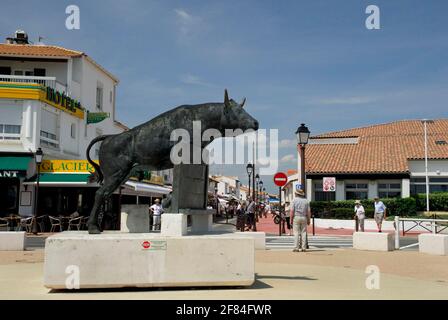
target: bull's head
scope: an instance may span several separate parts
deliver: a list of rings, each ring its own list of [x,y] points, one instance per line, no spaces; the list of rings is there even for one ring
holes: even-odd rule
[[[223,120],[223,124],[226,129],[241,129],[244,131],[251,129],[256,131],[259,127],[258,121],[248,114],[244,108],[243,109],[246,99],[244,98],[241,103],[236,103],[233,99],[229,99],[227,89],[225,89],[224,102]]]

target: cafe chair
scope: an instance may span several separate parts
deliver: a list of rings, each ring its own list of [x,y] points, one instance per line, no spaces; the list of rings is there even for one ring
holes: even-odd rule
[[[0,231],[8,231],[9,228],[9,224],[7,219],[1,218],[0,219]]]
[[[20,226],[19,231],[24,230],[28,233],[31,233],[32,231],[32,227],[34,219],[34,217],[27,217],[29,218],[24,218],[20,219]]]
[[[81,217],[81,226],[80,230],[87,230],[88,228],[87,224],[88,222],[89,217],[87,216],[83,217]]]
[[[82,223],[82,217],[78,217],[69,220],[68,229],[69,231],[73,229],[71,228],[74,228],[79,231],[81,227]]]
[[[59,228],[59,231],[62,232],[62,224],[60,219],[52,216],[49,216],[49,218],[51,226],[50,232],[54,233],[56,229]]]
[[[40,232],[45,232],[46,230],[46,223],[45,223],[48,216],[49,215],[43,215],[38,217],[37,216],[36,220],[39,227]]]

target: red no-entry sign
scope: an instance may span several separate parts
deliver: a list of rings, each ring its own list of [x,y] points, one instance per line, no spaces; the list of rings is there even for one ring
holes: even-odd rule
[[[286,174],[282,172],[279,172],[275,174],[273,180],[275,184],[279,187],[284,187],[282,186],[286,185],[288,179]]]

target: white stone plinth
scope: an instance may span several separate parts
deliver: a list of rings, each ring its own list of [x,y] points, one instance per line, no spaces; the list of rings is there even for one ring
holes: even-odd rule
[[[420,234],[418,238],[419,240],[419,252],[436,255],[448,255],[448,235],[442,234]]]
[[[213,215],[211,214],[195,214],[191,215],[192,220],[191,231],[191,232],[196,233],[205,233],[211,231],[212,231],[213,219]]]
[[[24,232],[17,232],[11,231],[3,232],[4,231],[0,232],[0,251],[21,251],[25,250],[25,245],[26,233]]]
[[[166,236],[182,236],[187,234],[187,215],[179,213],[165,213],[161,215],[161,235]]]
[[[141,233],[146,233],[150,231],[149,209],[148,205],[121,205],[121,222],[120,229],[122,232]]]
[[[390,233],[363,232],[355,232],[353,235],[353,248],[360,250],[383,251],[390,251],[394,250],[394,235]]]
[[[247,237],[255,239],[254,240],[254,245],[256,250],[265,250],[266,246],[266,233],[257,231],[258,232],[235,232],[234,235]]]
[[[44,285],[49,288],[58,289],[67,288],[66,282],[77,288],[165,287],[200,286],[248,286],[254,283],[254,240],[237,236],[233,237],[216,235],[206,235],[175,237],[167,237],[153,233],[142,234],[134,233],[107,232],[97,235],[90,235],[83,231],[72,231],[54,235],[46,239],[45,250],[44,277]],[[77,269],[79,273],[79,287],[76,278]]]

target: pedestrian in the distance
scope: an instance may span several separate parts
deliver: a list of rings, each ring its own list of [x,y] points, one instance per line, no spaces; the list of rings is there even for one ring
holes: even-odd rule
[[[289,229],[289,233],[291,236],[292,227],[291,229],[291,224],[292,222],[290,217],[291,216],[286,213],[290,212],[291,206],[289,201],[286,201],[285,204],[285,220],[287,227],[288,231]]]
[[[160,203],[160,199],[155,199],[154,203],[150,208],[151,211],[153,215],[153,230],[160,230],[161,226],[161,214],[163,213],[163,209]]]
[[[293,250],[295,252],[306,251],[307,245],[307,227],[310,223],[311,219],[311,211],[309,201],[305,197],[304,190],[300,189],[295,191],[296,197],[294,200],[290,210],[290,220],[293,221],[294,241],[295,246]]]
[[[375,197],[374,200],[374,219],[376,223],[378,228],[378,232],[382,232],[382,222],[386,217],[386,207],[382,201],[380,201],[378,197]]]
[[[356,227],[356,231],[358,231],[358,226],[360,230],[362,232],[364,232],[365,213],[364,207],[362,206],[361,201],[357,200],[355,202],[355,209],[354,207],[355,215],[355,219],[357,220]]]
[[[256,218],[255,215],[255,201],[252,200],[254,199],[251,199],[248,205],[246,210],[248,218],[249,227],[248,228],[248,232],[250,229],[251,231],[254,224]]]

